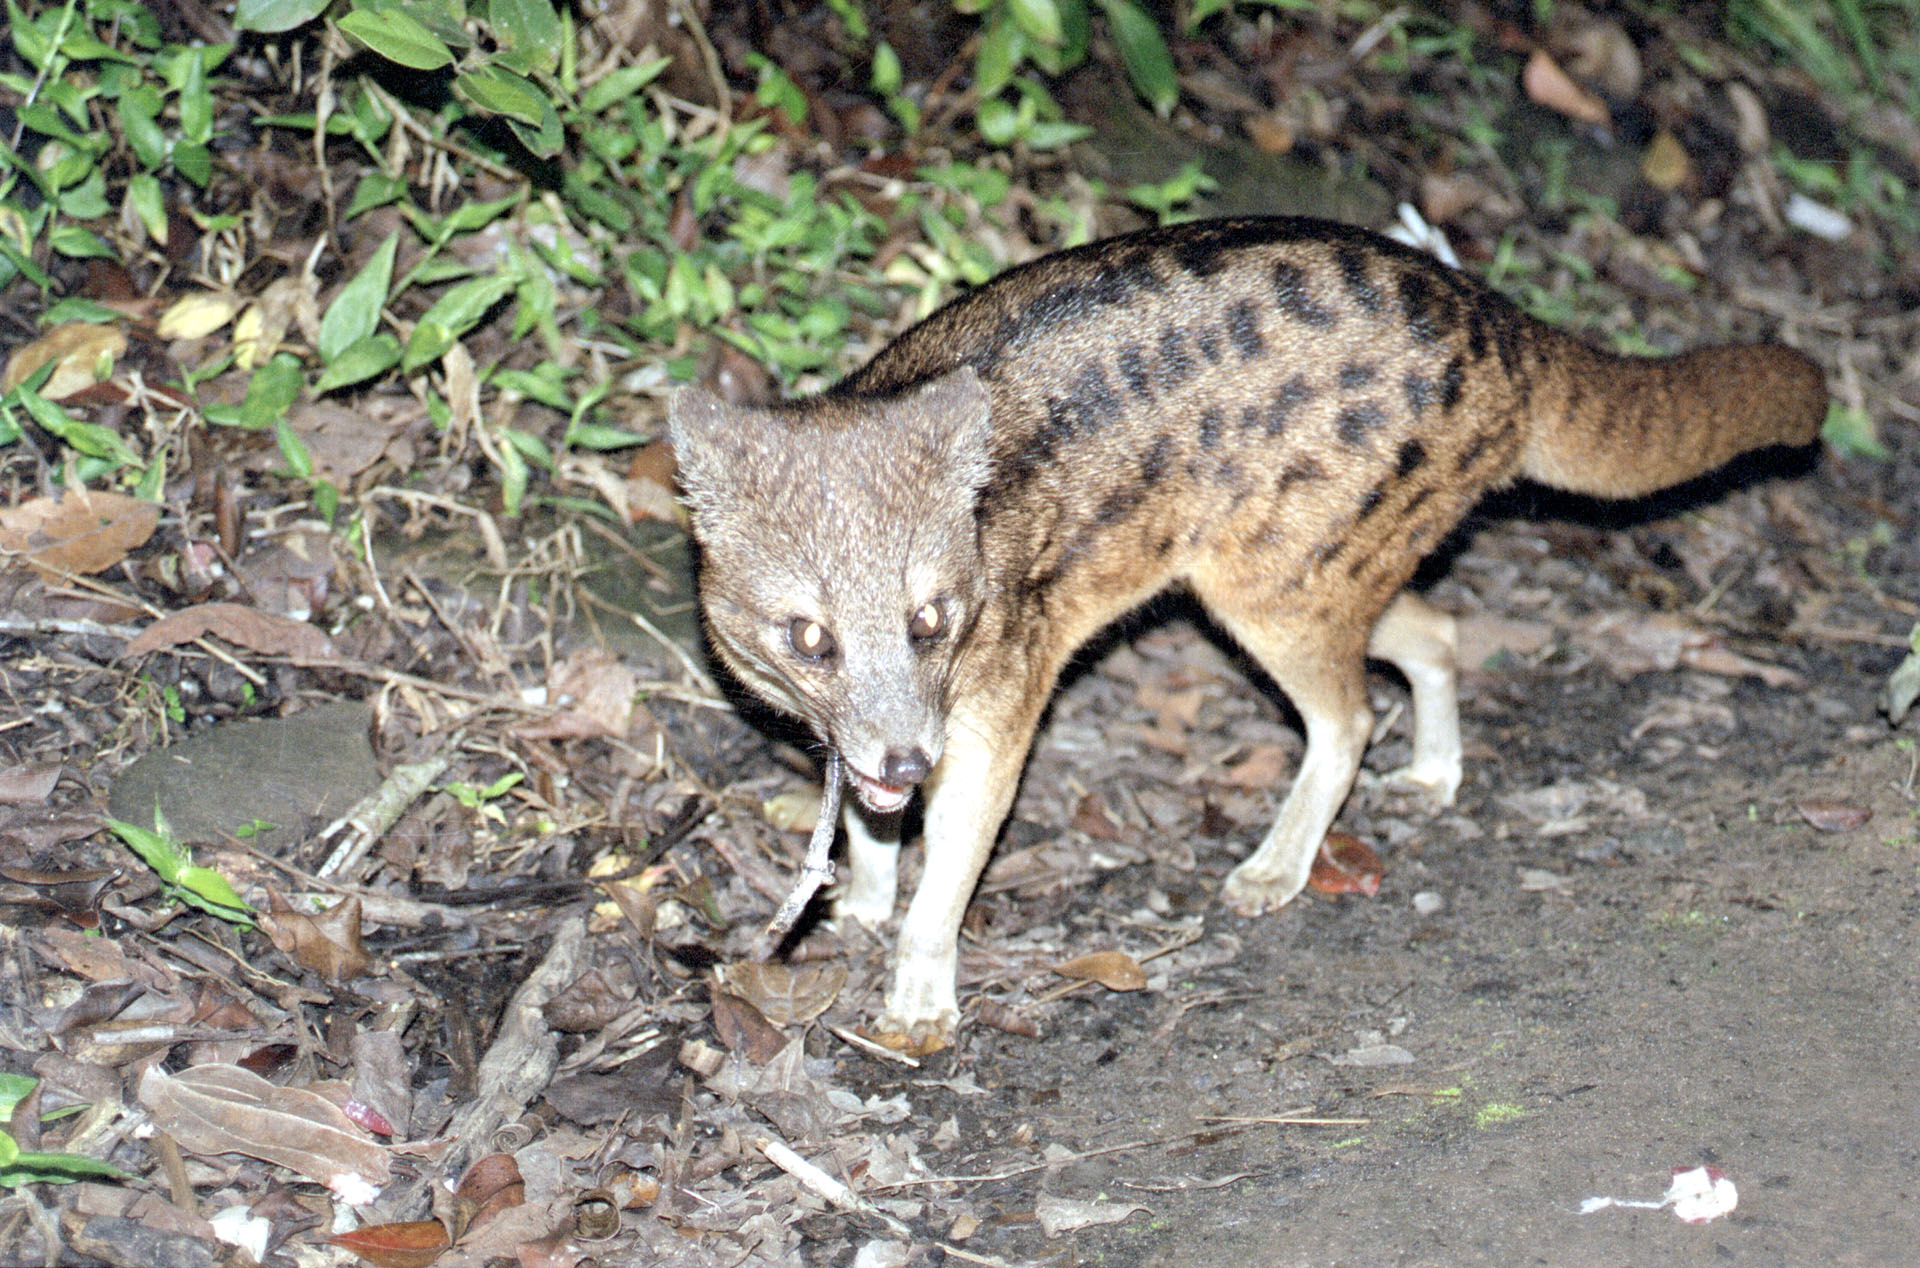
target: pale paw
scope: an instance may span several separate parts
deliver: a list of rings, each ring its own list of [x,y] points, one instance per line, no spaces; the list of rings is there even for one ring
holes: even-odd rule
[[[1247,865],[1243,864],[1230,873],[1223,887],[1222,902],[1237,915],[1251,917],[1277,910],[1292,901],[1304,887],[1305,875],[1296,880],[1285,877],[1266,876],[1250,871]]]
[[[895,905],[893,895],[860,895],[849,890],[835,897],[830,905],[830,916],[836,927],[844,928],[848,922],[856,923],[872,932],[878,932],[893,919]]]
[[[1391,789],[1423,795],[1438,807],[1453,806],[1463,775],[1463,768],[1458,762],[1430,761],[1413,763],[1390,772],[1380,778],[1382,785]]]
[[[931,1016],[907,1016],[889,1008],[864,1031],[868,1038],[886,1048],[910,1056],[925,1056],[951,1046],[957,1033],[959,1014],[957,1009],[943,1009]]]

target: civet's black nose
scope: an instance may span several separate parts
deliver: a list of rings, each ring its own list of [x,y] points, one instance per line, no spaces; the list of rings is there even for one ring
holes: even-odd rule
[[[904,750],[898,749],[889,750],[884,757],[880,769],[880,778],[882,782],[897,788],[909,787],[921,783],[930,775],[931,764],[926,754],[919,747]]]

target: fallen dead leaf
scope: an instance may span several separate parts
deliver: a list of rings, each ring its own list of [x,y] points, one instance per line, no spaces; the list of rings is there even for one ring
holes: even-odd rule
[[[1610,111],[1602,100],[1576,83],[1549,54],[1537,48],[1531,55],[1523,72],[1522,85],[1528,97],[1535,102],[1575,119],[1597,126],[1606,126],[1610,121]]]
[[[350,896],[317,914],[298,911],[270,889],[270,910],[260,916],[260,924],[275,947],[294,961],[334,984],[367,975],[375,963],[363,944],[361,930],[362,908],[359,898]]]
[[[639,675],[605,648],[588,647],[570,654],[554,666],[548,677],[548,699],[561,709],[551,716],[534,719],[513,728],[514,735],[529,739],[616,738],[626,735],[636,715]]]
[[[242,303],[238,296],[210,293],[198,293],[185,296],[170,305],[161,315],[156,324],[156,335],[165,340],[203,338],[229,323],[241,309]]]
[[[124,560],[129,552],[148,541],[158,524],[160,508],[155,504],[116,493],[82,488],[67,491],[64,497],[34,497],[12,508],[0,509],[0,551],[19,554],[49,582],[58,581],[71,574],[98,574]]]
[[[1810,825],[1823,832],[1847,831],[1863,826],[1873,817],[1871,808],[1825,798],[1808,798],[1795,802],[1795,809]]]
[[[1148,1207],[1138,1203],[1070,1200],[1042,1193],[1036,1202],[1036,1215],[1045,1236],[1051,1239],[1066,1233],[1090,1227],[1120,1223],[1136,1213],[1150,1211]]]
[[[439,1221],[431,1219],[370,1225],[345,1233],[328,1235],[326,1240],[351,1252],[376,1268],[426,1268],[453,1244],[447,1230]]]
[[[1218,778],[1220,782],[1237,787],[1263,789],[1277,786],[1282,783],[1289,766],[1288,750],[1279,745],[1262,743],[1251,746],[1243,757],[1223,768]]]
[[[340,1193],[362,1185],[378,1187],[390,1178],[389,1152],[356,1127],[337,1106],[309,1090],[276,1085],[238,1066],[216,1064],[193,1067],[175,1076],[154,1065],[141,1075],[137,1097],[152,1115],[156,1125],[168,1132],[185,1151],[198,1154],[238,1153],[280,1165]]]
[[[1384,865],[1374,850],[1361,840],[1348,834],[1333,832],[1328,834],[1315,858],[1308,881],[1309,886],[1318,892],[1329,894],[1358,894],[1369,897],[1376,896],[1384,875]]]
[[[502,1212],[526,1202],[525,1181],[513,1156],[505,1153],[493,1153],[477,1159],[462,1177],[455,1189],[455,1241],[464,1236],[468,1230],[481,1226]]]
[[[186,643],[210,633],[232,644],[263,655],[282,655],[297,661],[313,662],[330,660],[334,654],[330,640],[322,630],[306,622],[235,603],[211,602],[172,613],[153,623],[127,643],[123,654],[131,658]]]
[[[1640,168],[1642,175],[1650,185],[1663,191],[1671,191],[1686,183],[1693,173],[1692,161],[1685,148],[1671,132],[1663,128],[1656,133],[1642,157]]]
[[[1147,976],[1143,967],[1134,957],[1119,951],[1103,951],[1080,956],[1052,966],[1052,971],[1061,976],[1076,980],[1092,980],[1110,990],[1123,992],[1141,990],[1146,986]]]
[[[39,393],[49,400],[64,401],[104,380],[111,372],[113,364],[126,350],[129,341],[119,326],[69,322],[14,350],[7,360],[4,374],[0,374],[0,393],[10,392],[51,361],[57,364]]]
[[[726,988],[750,1002],[769,1021],[779,1027],[812,1020],[832,1005],[847,980],[846,964],[839,962],[797,966],[775,963],[736,962],[720,967],[717,976]]]
[[[715,988],[711,993],[711,1010],[716,1033],[729,1050],[741,1054],[756,1065],[764,1065],[773,1060],[786,1047],[787,1039],[751,1002],[726,990]]]

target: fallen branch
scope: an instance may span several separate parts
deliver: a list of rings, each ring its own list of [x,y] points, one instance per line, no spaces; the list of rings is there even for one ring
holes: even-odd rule
[[[843,782],[843,763],[837,750],[830,750],[827,759],[821,808],[810,838],[802,870],[792,891],[754,945],[752,959],[763,963],[771,959],[817,890],[833,879],[833,866],[829,855],[838,820]]]

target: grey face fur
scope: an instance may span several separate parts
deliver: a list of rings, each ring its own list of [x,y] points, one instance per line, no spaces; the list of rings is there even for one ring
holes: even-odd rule
[[[974,372],[962,368],[900,396],[866,404],[857,425],[843,403],[814,402],[764,409],[735,407],[698,388],[685,389],[673,401],[668,424],[702,552],[702,592],[715,649],[747,686],[806,722],[844,757],[863,800],[876,810],[894,810],[942,756],[955,661],[980,610],[982,577],[974,498],[987,476],[988,399]],[[769,524],[788,529],[781,537],[767,535]]]

